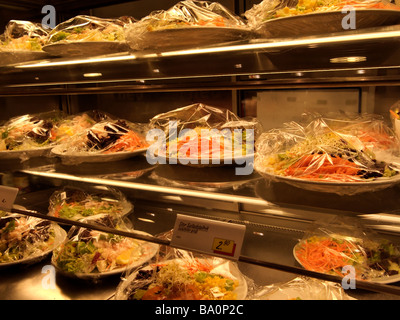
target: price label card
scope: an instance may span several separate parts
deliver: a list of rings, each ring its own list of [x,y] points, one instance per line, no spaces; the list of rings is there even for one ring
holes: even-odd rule
[[[20,189],[11,187],[5,186],[0,186],[0,210],[9,211],[12,209],[14,203],[16,198],[19,191],[19,190]]]
[[[245,225],[221,221],[218,221],[178,214],[175,224],[171,241],[172,246],[184,249],[199,251],[207,254],[211,254],[233,259],[237,260],[239,258],[246,229]]]
[[[214,238],[213,244],[212,246],[213,252],[219,254],[224,255],[233,256],[236,250],[236,242],[232,240],[218,238]]]

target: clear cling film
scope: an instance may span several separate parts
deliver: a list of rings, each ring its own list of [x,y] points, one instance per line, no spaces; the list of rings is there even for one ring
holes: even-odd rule
[[[35,263],[45,258],[48,254],[65,240],[66,236],[66,232],[55,223],[39,218],[10,213],[6,213],[0,216],[0,266],[7,266],[15,264],[30,264]]]
[[[263,0],[244,13],[250,26],[256,29],[264,22],[273,19],[282,18],[313,13],[340,11],[347,7],[351,7],[355,9],[381,9],[400,10],[400,7],[386,0],[358,0],[354,1],[342,0],[324,0],[320,1],[310,0]]]
[[[336,184],[340,192],[340,185],[344,186],[349,184],[354,186],[352,192],[360,192],[390,185],[390,181],[396,181],[399,176],[399,141],[392,130],[380,116],[368,114],[360,115],[337,115],[315,116],[304,123],[285,123],[281,129],[273,129],[262,134],[256,142],[257,153],[255,163],[255,169],[261,174],[273,180],[282,178],[287,182],[303,182],[324,189],[324,183],[330,187]],[[373,182],[369,187],[369,182]],[[379,185],[380,180],[383,184]],[[335,192],[335,189],[329,191]]]
[[[212,160],[232,160],[239,158],[249,156],[254,156],[254,142],[257,136],[262,130],[261,124],[255,119],[248,119],[240,118],[228,109],[211,106],[200,103],[196,103],[169,111],[155,116],[150,121],[150,126],[154,129],[162,130],[165,135],[160,150],[162,154],[171,160],[178,157],[182,163],[186,160],[194,160],[199,161],[204,160],[204,164]]]
[[[0,52],[5,51],[42,51],[42,48],[45,44],[47,39],[48,33],[41,25],[41,24],[28,21],[18,20],[10,20],[6,26],[4,32],[0,38]]]
[[[117,160],[144,152],[149,146],[145,138],[145,136],[149,125],[142,123],[134,123],[127,120],[107,116],[95,122],[58,143],[56,147],[52,149],[52,154],[61,158],[65,164],[77,164],[85,162],[97,162]]]
[[[115,300],[244,300],[247,295],[248,289],[246,277],[241,273],[236,263],[231,261],[201,254],[196,254],[180,249],[173,249],[165,252],[161,255],[157,255],[157,260],[145,267],[133,269],[126,273],[123,277],[116,291]]]
[[[51,147],[56,143],[57,137],[57,127],[58,125],[65,115],[61,112],[57,111],[48,112],[33,114],[26,114],[10,118],[3,123],[0,127],[0,151],[28,151],[32,149],[45,148]]]
[[[152,258],[158,252],[158,245],[140,240],[115,234],[98,231],[94,229],[72,226],[69,231],[67,239],[58,247],[54,251],[52,257],[52,263],[58,271],[66,276],[96,281],[100,278],[123,273],[130,268],[134,268],[142,265]],[[140,232],[135,230],[129,219],[114,216],[107,214],[101,214],[83,219],[80,221],[97,226],[102,226],[128,232]]]
[[[389,283],[398,281],[400,272],[400,251],[398,245],[367,227],[354,218],[336,217],[332,219],[324,222],[320,221],[316,221],[305,233],[294,248],[293,253],[296,260],[305,268],[312,271],[344,277],[352,277],[356,280],[363,280],[381,283]],[[353,273],[347,273],[350,267]]]
[[[152,12],[137,22],[127,25],[125,29],[125,34],[126,40],[132,50],[157,49],[167,49],[188,47],[193,45],[198,46],[222,42],[248,39],[251,37],[251,33],[244,19],[235,14],[217,2],[189,0],[179,2],[167,10],[157,10]],[[177,36],[181,39],[177,42]]]
[[[258,288],[250,298],[253,300],[355,300],[345,292],[340,284],[327,281],[318,280],[318,279],[300,276],[286,282],[276,283]]]
[[[47,44],[63,42],[61,43],[89,41],[124,41],[124,26],[127,21],[123,19],[108,19],[84,15],[78,15],[57,25],[48,35]]]
[[[104,214],[117,217],[122,217],[132,212],[133,208],[132,204],[121,191],[110,187],[103,188],[99,190],[93,189],[87,189],[69,186],[66,186],[53,192],[49,200],[49,215],[66,219],[77,220]]]

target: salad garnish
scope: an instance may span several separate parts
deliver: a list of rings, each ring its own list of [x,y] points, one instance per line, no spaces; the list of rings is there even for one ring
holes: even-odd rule
[[[6,263],[18,261],[38,256],[50,249],[53,245],[55,240],[55,235],[54,226],[51,222],[37,218],[12,214],[7,214],[0,217],[0,263]]]
[[[76,228],[72,227],[68,235],[68,239],[53,252],[52,263],[62,271],[72,275],[100,274],[118,270],[124,271],[130,265],[139,260],[144,252],[143,241],[118,235],[102,232],[88,228]],[[87,222],[123,230],[129,230],[127,226],[122,220],[106,215],[94,217],[83,220]]]
[[[296,123],[290,123],[286,128],[270,130],[262,135],[256,145],[259,151],[256,161],[256,168],[258,172],[313,181],[360,182],[370,181],[379,178],[391,178],[398,175],[400,171],[395,162],[399,148],[399,144],[397,139],[390,129],[376,119],[348,121],[349,125],[337,127],[331,119],[318,118],[303,127]]]
[[[318,272],[343,276],[345,275],[341,269],[345,266],[354,266],[357,279],[371,280],[400,274],[400,250],[396,245],[385,239],[375,241],[368,239],[361,239],[343,236],[344,235],[317,236],[315,235],[301,241],[295,248],[295,256],[304,268]]]
[[[119,42],[124,41],[124,36],[123,21],[116,19],[114,20],[82,15],[78,15],[56,26],[49,34],[48,43],[65,43],[82,42],[105,41],[117,41]]]
[[[131,285],[127,289],[128,293],[127,300],[233,300],[238,298],[235,290],[239,286],[238,280],[230,278],[212,271],[215,267],[212,262],[202,261],[197,260],[190,262],[177,261],[173,260],[152,265],[151,268],[147,268],[139,270]]]
[[[55,141],[56,137],[55,126],[56,122],[51,119],[46,119],[39,117],[41,116],[27,114],[13,118],[8,121],[2,126],[0,128],[0,151],[13,150],[29,150],[48,146]]]

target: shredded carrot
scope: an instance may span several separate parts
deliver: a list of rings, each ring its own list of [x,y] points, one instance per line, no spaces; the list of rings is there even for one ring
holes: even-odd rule
[[[400,117],[398,113],[392,110],[389,110],[389,111],[393,116],[395,119],[399,119]]]
[[[216,18],[209,20],[200,20],[199,19],[198,24],[202,26],[209,25],[213,25],[221,27],[225,26],[225,23],[223,18],[221,17],[216,17]]]
[[[134,151],[138,149],[148,147],[148,144],[142,139],[134,132],[130,131],[120,137],[113,146],[105,151],[103,152],[107,154],[110,153],[125,151]]]
[[[358,133],[358,138],[368,147],[372,148],[377,147],[381,148],[385,150],[395,147],[396,143],[395,137],[387,134],[383,132],[369,132],[362,130]]]
[[[322,180],[324,179],[346,181],[354,181],[354,177],[356,177],[360,170],[355,163],[339,157],[335,157],[324,154],[314,154],[310,155],[305,155],[296,162],[287,168],[284,172],[286,176],[300,177],[305,179],[314,180]]]
[[[350,1],[343,1],[341,5],[338,6],[340,7],[351,6],[362,9],[386,9],[399,10],[399,6],[393,4],[388,2],[389,3],[380,2],[382,1],[377,2],[373,2],[369,3],[365,1],[361,1],[354,0]]]
[[[306,269],[323,273],[329,273],[333,272],[340,275],[342,267],[349,265],[353,265],[356,260],[355,253],[357,249],[357,245],[348,241],[339,242],[332,238],[323,238],[319,240],[303,241],[295,253],[297,258]]]
[[[176,147],[178,152],[183,150],[186,157],[196,157],[205,156],[209,157],[216,156],[224,157],[225,149],[225,141],[221,136],[218,143],[214,142],[215,138],[208,137],[204,138],[199,134],[197,137],[186,136],[180,139],[178,139]],[[204,144],[204,139],[208,140]],[[207,145],[208,143],[208,147],[204,148]]]
[[[213,269],[213,265],[211,261],[209,262],[204,261],[200,261],[197,259],[193,260],[195,261],[188,261],[185,265],[185,269],[186,267],[189,271],[189,273],[193,273],[197,271],[200,271],[209,272]]]

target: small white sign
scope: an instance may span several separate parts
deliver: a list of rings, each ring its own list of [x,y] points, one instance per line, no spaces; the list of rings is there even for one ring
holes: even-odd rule
[[[6,211],[10,211],[12,208],[16,198],[19,191],[19,189],[17,188],[5,186],[0,186],[0,210]]]
[[[219,221],[189,216],[178,214],[176,219],[171,242],[171,246],[189,250],[194,250],[209,254],[221,256],[227,258],[236,260],[239,258],[246,229],[245,225],[227,222]]]

